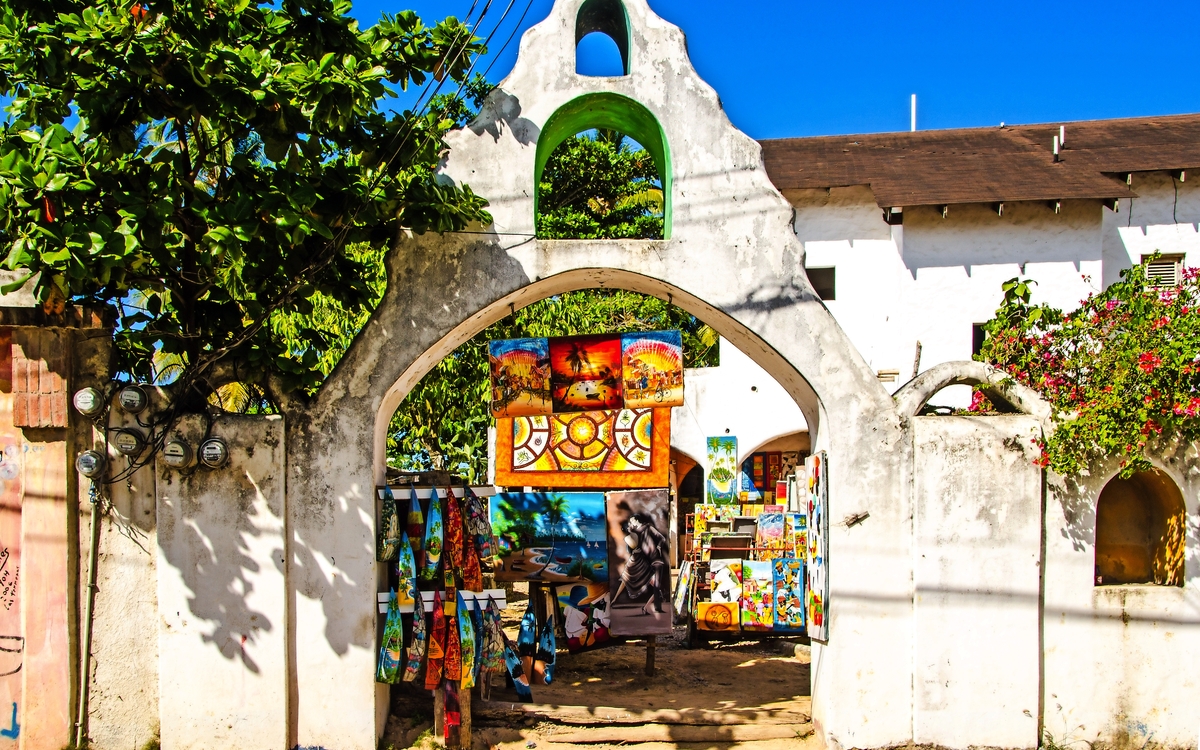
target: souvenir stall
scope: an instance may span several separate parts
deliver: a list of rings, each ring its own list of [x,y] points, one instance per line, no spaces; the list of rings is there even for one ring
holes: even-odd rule
[[[824,453],[806,457],[803,466],[796,466],[797,455],[754,453],[738,468],[736,437],[709,438],[709,470],[706,502],[686,519],[692,547],[682,568],[675,594],[677,609],[685,614],[691,643],[722,636],[817,634],[823,632],[825,592],[824,532],[817,522],[825,522],[824,506],[827,495],[827,467]]]
[[[485,700],[501,674],[522,701],[531,702],[538,685],[553,681],[559,631],[565,634],[567,653],[611,645],[629,638],[647,639],[649,670],[653,663],[653,637],[670,632],[674,624],[670,583],[670,408],[683,402],[682,340],[679,330],[644,333],[489,342],[493,415],[496,420],[495,487],[467,487],[443,477],[398,477],[380,490],[378,558],[388,566],[388,590],[380,594],[380,611],[385,614],[376,680],[383,683],[415,682],[434,693],[436,733],[443,735],[448,747],[469,746],[471,690]],[[527,582],[531,593],[515,640],[501,628],[501,610],[508,604],[502,583]]]

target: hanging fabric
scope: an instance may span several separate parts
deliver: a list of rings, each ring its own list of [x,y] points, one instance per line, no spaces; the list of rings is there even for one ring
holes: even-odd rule
[[[470,610],[474,639],[474,673],[475,684],[479,686],[482,672],[483,652],[485,633],[484,619],[485,605],[483,600],[476,598]]]
[[[418,593],[417,604],[414,610],[412,634],[407,654],[407,660],[402,681],[409,682],[414,682],[419,675],[426,650],[428,633],[426,623],[426,617],[422,599]]]
[[[556,660],[556,640],[554,630],[554,619],[552,613],[547,619],[542,629],[535,658],[533,671],[535,675],[542,675],[545,684],[551,684]]]
[[[478,554],[474,543],[469,540],[464,545],[464,561],[462,566],[463,588],[468,591],[475,592],[483,592],[483,582],[482,571]]]
[[[486,700],[490,690],[491,678],[504,672],[506,666],[505,659],[506,641],[502,628],[502,620],[499,607],[495,599],[489,596],[487,605],[483,612],[484,632],[480,661],[480,680],[481,692]]]
[[[423,539],[424,527],[424,516],[416,488],[413,485],[410,489],[410,497],[407,516],[407,533],[412,547],[417,571],[423,567],[424,559]]]
[[[441,510],[436,488],[434,488],[430,502],[429,511],[425,528],[424,545],[424,554],[425,558],[421,574],[423,580],[432,581],[436,580],[443,544],[443,526]]]
[[[447,487],[445,505],[445,542],[443,548],[443,554],[449,555],[446,561],[446,567],[452,570],[457,577],[462,575],[461,567],[464,561],[463,549],[464,545],[464,538],[463,517],[460,505],[451,487]]]
[[[463,660],[462,647],[456,615],[446,618],[446,631],[444,669],[443,675],[447,681],[459,682],[463,676]]]
[[[402,534],[396,557],[396,569],[398,581],[397,588],[397,597],[401,605],[415,605],[420,599],[417,583],[417,570],[414,556],[409,541],[407,532],[405,530]]]
[[[380,651],[376,678],[377,682],[388,684],[399,682],[399,669],[403,643],[402,618],[398,608],[396,592],[392,590],[390,594],[384,632]]]
[[[460,590],[457,596],[457,611],[458,633],[461,655],[461,689],[469,689],[475,685],[476,667],[476,640],[474,622],[471,612]]]
[[[504,646],[504,658],[508,673],[513,683],[515,691],[522,702],[531,703],[533,699],[528,679],[521,665],[521,659],[514,650],[506,635],[501,630]]]
[[[377,561],[389,561],[396,556],[400,543],[400,527],[397,507],[395,499],[390,488],[384,486],[382,506],[379,519],[377,543]]]
[[[433,625],[428,644],[428,651],[424,686],[426,690],[434,690],[438,688],[442,679],[446,649],[447,624],[443,610],[440,592],[435,592],[433,606]]]
[[[444,597],[443,604],[444,614],[448,617],[452,617],[456,615],[457,609],[457,601],[456,599],[457,589],[451,563],[452,559],[447,556],[446,564],[443,568],[443,581]]]
[[[443,685],[444,729],[445,747],[456,747],[460,746],[461,708],[458,688],[457,684],[447,679]]]
[[[517,643],[517,652],[520,657],[525,674],[532,675],[533,660],[536,654],[538,637],[538,628],[534,604],[535,591],[531,591],[526,610],[522,618],[519,629]]]
[[[474,539],[479,556],[484,559],[492,557],[494,552],[492,528],[486,504],[477,496],[469,486],[464,485],[464,494],[465,500],[464,511],[467,529]]]

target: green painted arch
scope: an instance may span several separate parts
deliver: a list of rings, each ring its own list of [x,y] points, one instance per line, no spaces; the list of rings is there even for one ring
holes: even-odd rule
[[[544,168],[551,154],[565,139],[578,133],[596,128],[616,130],[634,139],[650,153],[660,174],[663,192],[663,239],[670,239],[672,223],[672,168],[669,148],[665,134],[654,115],[643,105],[634,100],[619,94],[603,92],[583,95],[565,104],[550,117],[542,128],[537,142],[534,193],[535,217],[539,211],[540,181]]]

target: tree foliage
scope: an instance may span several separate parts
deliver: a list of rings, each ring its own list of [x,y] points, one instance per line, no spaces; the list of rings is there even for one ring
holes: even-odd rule
[[[660,175],[652,157],[645,149],[636,146],[624,135],[612,130],[599,130],[567,138],[552,152],[541,176],[536,231],[541,238],[615,239],[619,238],[658,239],[663,238],[663,198]]]
[[[1122,273],[1122,279],[1102,292],[1088,297],[1075,312],[1067,313],[1047,305],[1031,305],[1031,281],[1011,280],[1004,284],[1005,301],[986,325],[987,337],[977,358],[1002,368],[1016,380],[1037,390],[1052,405],[1056,426],[1042,444],[1042,464],[1063,475],[1080,474],[1099,459],[1118,458],[1125,476],[1150,467],[1144,452],[1151,440],[1175,438],[1191,442],[1200,438],[1200,270],[1188,267],[1179,286],[1155,286],[1142,264]]]
[[[219,360],[236,365],[244,376],[270,378],[281,390],[314,389],[328,370],[328,353],[347,343],[378,296],[379,249],[391,244],[400,226],[422,232],[460,229],[472,220],[488,220],[484,200],[465,187],[442,186],[433,177],[444,134],[456,121],[440,112],[398,114],[380,108],[389,96],[432,75],[461,81],[481,44],[454,17],[428,28],[410,11],[387,17],[365,31],[349,16],[350,0],[154,0],[9,0],[0,12],[0,90],[11,99],[8,122],[0,129],[0,235],[8,269],[19,271],[51,312],[73,303],[106,306],[119,313],[116,369],[151,380],[155,355],[177,355],[184,383],[198,383]]]

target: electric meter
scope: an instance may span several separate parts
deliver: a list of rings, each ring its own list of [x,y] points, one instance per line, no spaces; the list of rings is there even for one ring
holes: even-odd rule
[[[112,441],[115,446],[120,453],[127,456],[135,456],[141,453],[145,444],[141,435],[137,432],[133,430],[122,430],[117,432]]]
[[[118,395],[118,401],[121,407],[125,412],[136,415],[142,412],[148,405],[148,397],[146,391],[139,386],[131,385],[122,389]]]
[[[162,457],[164,462],[171,468],[185,468],[191,465],[193,457],[192,450],[188,444],[179,440],[169,440],[162,449]]]
[[[73,404],[75,408],[80,414],[90,417],[99,413],[103,410],[104,404],[104,400],[100,391],[94,388],[88,387],[76,392],[73,397]]]
[[[201,444],[199,451],[201,464],[210,469],[215,469],[220,468],[226,464],[229,457],[227,445],[223,439],[214,437],[206,440]]]
[[[105,457],[100,453],[93,450],[87,450],[79,454],[75,463],[77,471],[85,477],[90,479],[99,477],[103,474],[105,466]]]

